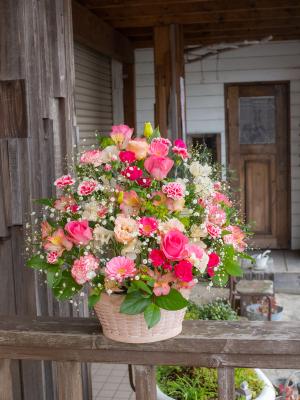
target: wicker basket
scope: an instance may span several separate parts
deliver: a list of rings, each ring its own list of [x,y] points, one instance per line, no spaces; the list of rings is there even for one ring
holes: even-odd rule
[[[124,295],[114,294],[110,296],[105,293],[102,293],[100,300],[94,307],[96,313],[101,323],[104,335],[109,338],[116,341],[128,343],[147,343],[159,341],[174,337],[182,331],[182,324],[184,317],[185,309],[174,311],[161,310],[161,318],[158,324],[149,330],[146,324],[143,313],[135,315],[120,314],[119,310],[121,304],[124,299]],[[185,298],[189,297],[190,291],[185,289],[182,294]]]

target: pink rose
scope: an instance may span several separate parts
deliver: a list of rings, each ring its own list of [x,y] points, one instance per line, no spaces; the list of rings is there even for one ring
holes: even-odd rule
[[[130,151],[134,153],[137,160],[141,160],[145,158],[146,158],[149,146],[149,145],[145,139],[143,139],[139,138],[139,139],[130,140],[126,148],[127,151]]]
[[[64,175],[54,181],[54,184],[56,187],[63,188],[66,186],[74,185],[75,181],[70,175]]]
[[[159,139],[162,139],[160,138],[155,138],[157,139],[153,139],[150,145],[149,149],[149,153],[150,155],[154,155],[160,157],[164,157],[168,155],[169,149],[169,145],[163,141]]]
[[[192,271],[193,267],[193,266],[189,261],[183,260],[176,264],[174,268],[174,272],[176,277],[184,282],[188,282],[192,281],[193,277]]]
[[[144,166],[147,172],[155,179],[160,181],[166,178],[166,177],[172,168],[174,164],[174,161],[167,157],[158,157],[153,155],[148,158],[144,161]]]
[[[88,222],[87,220],[83,220],[79,221],[72,221],[68,222],[65,226],[65,229],[69,235],[69,239],[75,244],[80,245],[87,245],[92,238],[93,237],[91,228],[89,227]]]
[[[94,192],[98,185],[98,182],[94,180],[84,180],[83,182],[79,184],[77,191],[77,193],[81,196],[85,196],[89,195]]]
[[[163,239],[161,243],[161,249],[167,258],[172,261],[178,261],[182,259],[188,255],[186,248],[187,243],[188,245],[188,239],[183,233],[178,230],[174,229],[175,230],[170,230],[167,234],[163,236]]]

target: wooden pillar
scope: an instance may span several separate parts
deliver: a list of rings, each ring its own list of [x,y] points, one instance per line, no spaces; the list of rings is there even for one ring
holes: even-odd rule
[[[31,316],[61,314],[61,308],[49,295],[44,283],[45,277],[37,274],[32,270],[25,267],[24,234],[26,223],[30,221],[31,214],[38,211],[38,205],[31,200],[46,197],[51,197],[54,193],[54,165],[60,171],[66,171],[65,155],[71,160],[75,135],[74,98],[74,72],[71,0],[0,0],[0,185],[0,273],[3,283],[0,298],[0,316],[6,315]],[[28,361],[13,361],[1,363],[0,369],[12,373],[13,400],[49,400],[54,398],[52,366],[50,362]],[[67,303],[65,311],[70,315],[70,307]],[[6,392],[11,390],[7,380]]]
[[[234,368],[226,367],[222,367],[218,368],[218,399],[221,400],[231,400],[235,398],[235,394],[234,373]]]
[[[155,73],[155,122],[160,128],[161,134],[172,139],[185,137],[185,116],[184,93],[184,55],[183,32],[181,26],[172,24],[167,26],[158,26],[154,27],[154,51]]]
[[[133,368],[135,378],[135,382],[136,400],[157,400],[156,378],[155,373],[155,367],[151,366],[135,365]]]
[[[136,129],[136,107],[135,84],[135,63],[123,63],[123,91],[124,113],[124,123],[133,128]]]

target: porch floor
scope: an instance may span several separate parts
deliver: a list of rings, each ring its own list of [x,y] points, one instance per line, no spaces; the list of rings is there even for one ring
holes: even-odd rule
[[[266,273],[273,273],[277,302],[284,307],[283,320],[300,320],[300,251],[288,251],[272,250],[270,257],[271,258]],[[93,400],[135,400],[135,395],[129,384],[128,370],[126,365],[112,364],[92,364],[92,372]],[[217,297],[228,297],[228,289],[214,289],[210,291],[203,287],[197,287],[193,294],[193,300],[198,303],[207,303]],[[267,376],[275,383],[278,378],[287,377],[291,374],[292,370],[265,370]]]

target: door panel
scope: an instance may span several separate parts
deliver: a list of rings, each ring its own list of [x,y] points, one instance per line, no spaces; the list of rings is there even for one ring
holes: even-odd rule
[[[288,248],[290,239],[289,208],[289,196],[288,113],[288,88],[287,84],[256,84],[228,85],[227,90],[227,136],[229,167],[236,172],[236,179],[232,183],[238,189],[237,198],[241,203],[241,207],[247,223],[251,224],[254,235],[252,245],[256,247]]]

